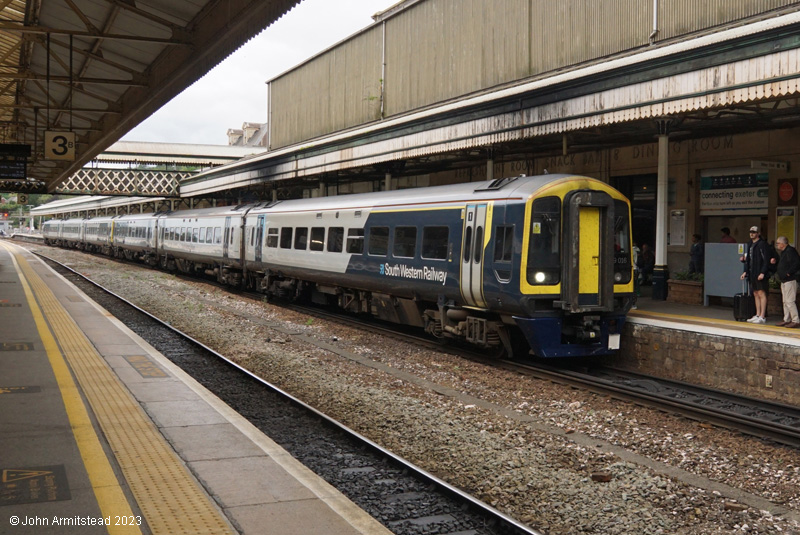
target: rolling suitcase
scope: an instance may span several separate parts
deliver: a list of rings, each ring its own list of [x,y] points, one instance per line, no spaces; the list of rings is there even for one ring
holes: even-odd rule
[[[743,292],[735,294],[733,298],[734,317],[736,321],[745,321],[755,316],[756,312],[755,300],[754,296],[750,294],[746,280],[743,283]]]

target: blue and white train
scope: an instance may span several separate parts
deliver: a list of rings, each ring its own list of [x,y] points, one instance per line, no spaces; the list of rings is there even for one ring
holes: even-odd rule
[[[94,251],[186,273],[208,275],[225,284],[257,290],[268,295],[335,305],[353,313],[366,313],[391,322],[421,327],[438,338],[464,340],[489,350],[519,352],[521,339],[526,350],[540,357],[607,355],[618,349],[626,314],[633,302],[633,290],[629,202],[622,194],[601,181],[581,176],[545,175],[415,189],[304,199],[175,212],[47,221],[43,229],[46,243]]]

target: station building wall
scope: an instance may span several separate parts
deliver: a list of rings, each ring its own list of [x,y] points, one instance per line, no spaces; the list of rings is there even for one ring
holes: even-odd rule
[[[776,11],[800,9],[800,0],[653,0],[454,0],[409,0],[405,9],[395,10],[378,22],[268,82],[269,148],[277,149],[345,129],[393,117],[458,98],[526,80],[544,78],[570,68],[622,54],[634,54],[642,50],[734,24],[742,24],[775,15]]]

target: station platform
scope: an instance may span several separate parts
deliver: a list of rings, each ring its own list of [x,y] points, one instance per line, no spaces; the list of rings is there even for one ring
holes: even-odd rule
[[[232,534],[329,535],[390,534],[385,528],[299,462],[29,252],[7,240],[0,240],[0,534]]]
[[[645,285],[637,302],[637,309],[630,311],[626,321],[640,324],[711,335],[724,336],[736,339],[779,343],[784,345],[800,347],[800,328],[791,329],[776,326],[783,318],[779,316],[767,317],[767,324],[752,324],[734,319],[732,303],[728,306],[722,305],[690,305],[652,299],[652,287]]]

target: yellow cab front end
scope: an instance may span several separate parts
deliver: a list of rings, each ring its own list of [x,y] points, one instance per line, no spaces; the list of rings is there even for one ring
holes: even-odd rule
[[[619,349],[620,337],[626,314],[634,301],[633,260],[630,227],[630,203],[622,194],[601,181],[585,177],[566,177],[549,182],[529,197],[525,204],[524,231],[520,264],[520,283],[521,303],[526,315],[514,318],[528,340],[535,355],[543,357],[591,356],[611,353]]]

